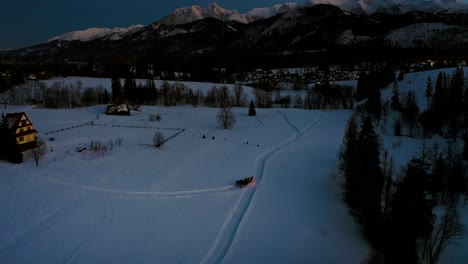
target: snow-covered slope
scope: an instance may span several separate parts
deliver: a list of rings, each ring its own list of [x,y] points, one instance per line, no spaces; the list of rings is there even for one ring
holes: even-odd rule
[[[350,11],[358,11],[368,13],[372,13],[381,11],[385,12],[396,13],[419,10],[417,11],[436,11],[447,10],[457,12],[464,11],[468,11],[468,2],[464,0],[389,0],[308,0],[308,4],[331,4]]]
[[[210,3],[207,8],[202,7],[198,5],[190,6],[186,7],[178,8],[172,13],[161,20],[160,23],[168,25],[173,25],[184,24],[210,17],[216,18],[222,21],[235,21],[243,23],[249,22],[247,18],[239,13],[235,10],[227,10],[221,7],[215,3]]]
[[[133,25],[126,28],[117,28],[119,27],[111,28],[91,28],[84,30],[75,31],[69,32],[59,36],[54,37],[48,40],[48,42],[59,40],[74,41],[72,40],[89,41],[108,36],[112,36],[111,40],[117,40],[127,33],[134,32],[145,26],[141,25]]]
[[[289,3],[279,4],[275,5],[271,7],[255,8],[250,11],[247,12],[244,16],[248,17],[249,20],[255,20],[263,18],[267,18],[279,14],[287,12],[292,11],[300,7],[300,4],[292,2],[287,2]]]
[[[216,127],[216,109],[201,107],[160,107],[144,106],[141,112],[134,112],[130,117],[103,116],[104,106],[66,110],[53,110],[9,105],[10,112],[25,111],[40,133],[40,137],[47,138],[47,153],[36,168],[33,158],[25,155],[24,163],[16,165],[0,161],[0,263],[11,263],[63,263],[224,263],[273,263],[276,256],[279,262],[310,263],[357,263],[367,255],[368,247],[342,202],[338,186],[331,181],[330,172],[336,165],[336,158],[346,122],[351,112],[342,110],[332,114],[318,111],[258,109],[256,119],[246,115],[247,108],[233,108],[238,119],[234,130],[221,130]],[[123,142],[104,153],[88,151],[77,152],[75,148],[96,139],[106,144],[120,136]],[[141,144],[150,144],[155,131],[161,131],[167,139],[177,131],[158,128],[183,128],[188,129],[159,149]],[[242,189],[234,187],[235,180],[255,175],[255,183]],[[85,126],[46,135],[45,132],[82,124],[94,120],[94,126]],[[161,114],[162,120],[157,123],[148,122],[149,114]]]
[[[395,47],[410,48],[419,45],[425,44],[427,48],[443,48],[445,41],[441,36],[450,36],[452,44],[462,47],[466,47],[468,43],[468,29],[465,27],[453,25],[449,25],[442,23],[418,23],[389,32],[385,38],[386,42]],[[456,31],[456,35],[452,33]]]
[[[213,17],[223,21],[236,21],[242,23],[248,23],[260,19],[268,18],[279,14],[295,10],[301,6],[301,4],[294,2],[289,2],[281,4],[277,4],[271,7],[261,7],[253,9],[244,14],[240,14],[235,10],[227,10],[214,3],[210,3],[207,8],[197,5],[179,8],[177,9],[168,16],[162,19],[160,22],[167,25],[173,25],[184,24],[209,17]]]

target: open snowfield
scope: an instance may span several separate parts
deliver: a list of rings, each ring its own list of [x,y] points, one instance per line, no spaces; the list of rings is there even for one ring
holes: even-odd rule
[[[337,155],[349,111],[320,112],[322,111],[257,109],[257,118],[247,116],[244,108],[235,109],[238,121],[234,130],[218,130],[215,120],[217,109],[185,107],[166,108],[145,106],[141,112],[133,112],[131,117],[106,116],[102,114],[104,106],[65,110],[36,109],[31,107],[12,107],[7,110],[13,112],[25,111],[47,144],[47,153],[36,168],[33,158],[26,153],[24,163],[17,165],[0,162],[0,253],[0,263],[264,263],[279,262],[309,263],[319,261],[325,263],[358,263],[368,252],[368,247],[340,199],[340,191],[331,176],[337,162]],[[113,145],[113,149],[100,154],[89,151],[77,152],[76,148],[96,139],[106,144],[119,137],[123,140],[121,146]],[[160,149],[140,144],[151,144],[154,133],[160,130],[167,138],[180,131],[172,129],[186,129],[183,133],[169,141]],[[253,175],[256,183],[242,189],[234,186],[235,180]],[[162,122],[148,122],[149,114],[161,114]],[[91,121],[95,124],[52,133],[44,133],[84,124]],[[121,126],[137,126],[146,128],[125,127]]]
[[[143,106],[141,112],[133,112],[131,117],[105,116],[105,106],[63,110],[40,109],[29,106],[8,106],[7,112],[25,111],[47,145],[47,152],[37,168],[31,154],[25,154],[23,164],[16,165],[0,160],[0,263],[359,263],[369,253],[369,247],[341,199],[340,188],[331,175],[337,170],[338,153],[350,111],[312,111],[296,109],[257,109],[257,118],[246,116],[247,108],[234,108],[238,122],[233,130],[219,130],[215,120],[217,109],[191,106],[167,107]],[[384,147],[395,160],[398,170],[420,150],[421,140],[408,137],[394,137],[391,120],[385,129],[377,128]],[[400,93],[415,90],[421,111],[427,108],[427,103],[424,97],[426,80],[430,75],[434,84],[440,70],[453,75],[455,68],[409,74],[399,84]],[[468,258],[468,236],[448,246],[439,263],[465,263]],[[73,86],[79,81],[86,87],[102,86],[110,90],[110,79],[73,77],[48,81],[49,86],[58,81]],[[97,140],[113,149],[98,154],[88,150],[79,153],[77,149]],[[179,134],[159,149],[149,146],[156,131],[162,132],[166,138]],[[243,189],[235,188],[235,180],[254,175],[256,182]],[[207,91],[217,83],[183,83],[191,88]],[[162,122],[149,122],[150,114],[161,114]],[[464,224],[468,227],[468,209],[460,209]],[[443,145],[444,138],[434,137],[426,144],[438,143]],[[382,98],[390,98],[392,85],[382,92]],[[252,98],[251,88],[244,87],[248,97]],[[342,83],[356,86],[356,80]],[[120,147],[115,140],[122,139]]]

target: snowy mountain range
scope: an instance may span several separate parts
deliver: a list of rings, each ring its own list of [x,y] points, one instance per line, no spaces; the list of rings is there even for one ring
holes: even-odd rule
[[[462,0],[308,0],[307,5],[322,4],[327,4],[334,5],[348,11],[371,14],[376,12],[399,13],[403,13],[413,11],[435,12],[439,11],[458,12],[468,12],[468,1]]]
[[[463,0],[309,0],[301,3],[293,2],[289,2],[275,5],[271,7],[255,8],[242,15],[235,10],[227,10],[215,3],[210,3],[206,8],[196,5],[178,8],[158,22],[156,27],[163,25],[169,26],[185,24],[211,17],[224,22],[233,21],[245,24],[261,19],[272,17],[276,15],[296,10],[301,7],[323,4],[333,5],[349,12],[370,14],[378,12],[397,13],[404,13],[412,11],[437,12],[437,11],[452,12],[464,12],[468,11],[468,2],[464,3]],[[127,28],[94,28],[66,33],[62,35],[51,38],[48,42],[56,40],[74,41],[72,40],[88,41],[102,38],[113,41],[122,39],[126,35],[132,34],[145,26],[141,25],[134,25]]]
[[[185,24],[211,17],[226,22],[233,21],[246,24],[259,19],[269,18],[276,15],[294,10],[300,6],[298,3],[290,3],[278,4],[271,7],[260,8],[256,8],[244,14],[240,14],[235,10],[226,10],[214,2],[209,4],[206,8],[196,5],[178,8],[168,15],[160,20],[157,24],[169,26]],[[89,41],[105,37],[110,40],[120,40],[124,35],[133,33],[145,26],[142,25],[134,25],[127,28],[94,28],[66,33],[62,35],[51,38],[48,42],[59,40],[72,41],[76,40],[85,41]]]
[[[306,54],[311,55],[325,53],[338,59],[352,54],[359,59],[362,55],[380,57],[384,55],[394,56],[403,49],[413,49],[423,53],[422,49],[431,54],[438,52],[458,54],[465,54],[468,43],[468,12],[456,12],[452,9],[439,9],[435,12],[414,11],[410,12],[384,12],[364,13],[363,9],[370,10],[373,4],[384,0],[360,1],[361,11],[352,12],[336,6],[309,2],[301,4],[288,3],[267,8],[257,8],[243,14],[224,9],[214,3],[205,8],[195,6],[177,9],[171,14],[159,21],[147,26],[140,25],[122,29],[91,29],[69,33],[53,38],[49,42],[21,49],[9,51],[0,51],[0,56],[35,57],[39,56],[73,58],[128,56],[129,57],[150,56],[161,63],[202,59],[206,63],[206,56],[218,60],[238,60],[243,57],[247,60],[255,61],[254,56],[270,55]],[[352,1],[346,0],[335,0],[334,3],[346,6]],[[463,4],[438,1],[446,6],[454,6]],[[398,10],[405,10],[404,6],[399,6]],[[363,2],[367,4],[364,9]],[[317,2],[322,0],[311,0]]]
[[[85,41],[89,41],[100,38],[106,37],[110,40],[117,40],[122,39],[124,35],[129,34],[135,32],[144,27],[144,25],[135,25],[125,28],[117,28],[119,27],[111,28],[91,28],[84,30],[75,31],[69,32],[59,36],[53,37],[47,41],[50,42],[57,40],[73,41],[76,40]]]

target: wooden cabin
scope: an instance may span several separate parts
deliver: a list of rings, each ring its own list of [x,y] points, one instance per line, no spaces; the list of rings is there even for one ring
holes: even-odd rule
[[[23,111],[19,113],[11,113],[6,115],[5,117],[7,125],[10,131],[14,136],[16,142],[19,146],[22,152],[33,148],[37,146],[37,132],[33,126],[31,122],[27,116]]]

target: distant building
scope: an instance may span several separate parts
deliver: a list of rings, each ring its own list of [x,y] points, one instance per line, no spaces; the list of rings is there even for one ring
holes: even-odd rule
[[[37,132],[33,126],[31,122],[27,116],[23,111],[19,113],[11,113],[6,115],[5,118],[8,127],[10,131],[14,136],[16,143],[20,148],[22,152],[33,148],[37,146]]]

